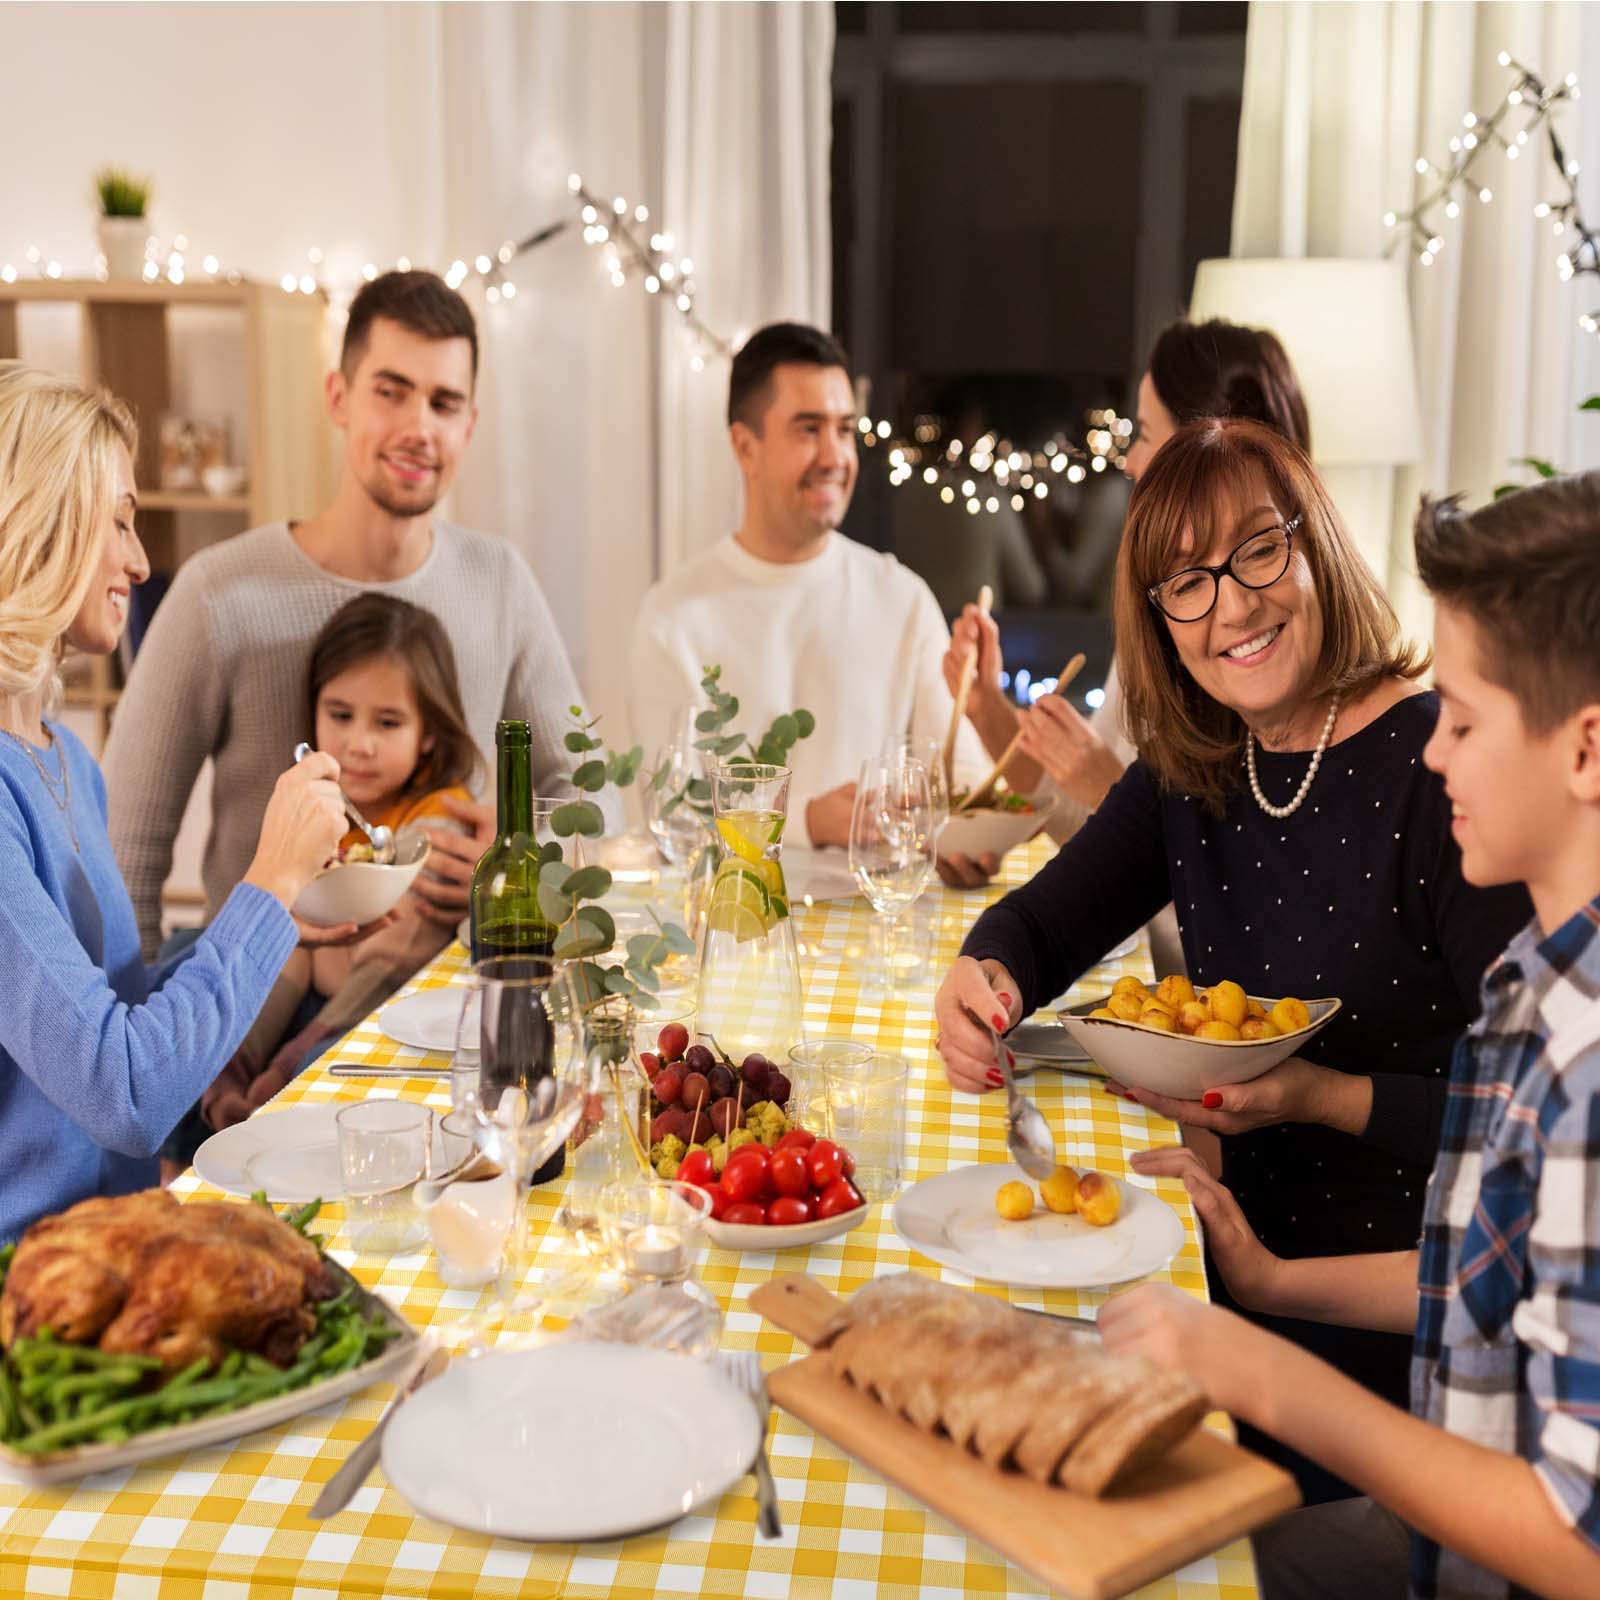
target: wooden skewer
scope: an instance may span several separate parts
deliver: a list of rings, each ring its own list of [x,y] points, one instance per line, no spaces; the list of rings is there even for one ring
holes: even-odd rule
[[[953,786],[953,757],[955,744],[965,712],[978,664],[978,648],[970,645],[963,662],[943,750],[943,759],[947,794]],[[978,609],[987,616],[990,612],[993,600],[992,588],[985,583],[980,589],[977,600]]]
[[[995,784],[1002,775],[1020,747],[1023,733],[1019,731],[1000,756],[984,781],[967,795],[958,807],[958,812],[963,812],[985,802],[990,798]],[[1059,695],[1067,688],[1085,664],[1086,657],[1080,651],[1062,669],[1053,692]]]

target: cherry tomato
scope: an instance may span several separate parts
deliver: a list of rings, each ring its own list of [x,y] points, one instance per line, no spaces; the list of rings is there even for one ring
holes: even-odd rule
[[[765,1165],[752,1160],[741,1161],[730,1158],[726,1165],[722,1178],[723,1188],[733,1202],[761,1202],[766,1198],[769,1188],[769,1175]]]
[[[864,1203],[860,1194],[848,1179],[840,1177],[829,1183],[816,1203],[816,1216],[820,1219],[833,1217],[852,1210]]]
[[[733,1225],[764,1225],[768,1220],[766,1207],[758,1203],[749,1201],[741,1201],[728,1206],[720,1220]]]
[[[843,1152],[839,1146],[830,1140],[823,1139],[815,1141],[807,1153],[807,1165],[812,1186],[819,1191],[824,1190],[835,1180],[841,1176],[843,1168]]]
[[[677,1174],[678,1181],[698,1186],[703,1188],[709,1186],[716,1176],[711,1154],[703,1149],[689,1151],[682,1161]]]
[[[790,1197],[804,1197],[809,1195],[811,1186],[804,1153],[800,1150],[779,1148],[773,1152],[770,1164],[770,1175],[773,1186],[779,1196]]]
[[[778,1139],[777,1150],[793,1149],[806,1150],[816,1142],[816,1136],[804,1128],[792,1128]]]
[[[842,1166],[842,1176],[852,1180],[856,1169],[856,1161],[852,1153],[845,1148],[841,1146]]]
[[[711,1199],[711,1215],[714,1220],[722,1220],[730,1204],[729,1196],[719,1180],[703,1185]]]
[[[789,1226],[810,1222],[814,1216],[814,1208],[809,1198],[787,1195],[781,1195],[767,1207],[767,1222],[774,1226]]]

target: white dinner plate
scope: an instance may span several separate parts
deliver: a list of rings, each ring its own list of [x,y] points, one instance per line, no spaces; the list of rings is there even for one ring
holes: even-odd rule
[[[247,1196],[261,1189],[274,1204],[303,1204],[314,1199],[338,1201],[345,1191],[338,1157],[336,1117],[340,1104],[298,1104],[278,1111],[264,1111],[212,1135],[198,1148],[192,1165],[200,1178],[227,1192]],[[445,1171],[450,1161],[448,1141],[436,1116],[433,1125],[433,1155],[435,1171]]]
[[[450,1054],[455,1050],[456,1032],[465,998],[465,989],[455,984],[423,989],[388,1004],[377,1014],[380,1030],[393,1041],[421,1050]]]
[[[712,1366],[688,1356],[644,1346],[563,1340],[534,1349],[503,1351],[455,1363],[396,1412],[383,1437],[382,1465],[391,1485],[422,1514],[473,1532],[510,1539],[573,1541],[609,1539],[670,1523],[725,1492],[750,1469],[763,1431],[754,1405]]]
[[[921,1254],[973,1277],[1024,1287],[1099,1288],[1140,1278],[1165,1266],[1184,1244],[1183,1223],[1175,1210],[1151,1192],[1117,1179],[1123,1206],[1118,1219],[1107,1227],[1094,1227],[1077,1215],[1050,1213],[1038,1198],[1037,1188],[1015,1164],[994,1162],[958,1167],[919,1182],[897,1200],[891,1217],[898,1235]],[[1003,1183],[1021,1180],[1035,1191],[1036,1212],[1026,1220],[1010,1221],[998,1216],[994,1197]]]

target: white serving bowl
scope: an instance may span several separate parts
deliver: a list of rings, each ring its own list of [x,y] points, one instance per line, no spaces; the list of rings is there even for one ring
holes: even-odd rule
[[[396,837],[396,861],[385,866],[370,862],[354,862],[331,866],[305,886],[292,908],[295,915],[317,925],[336,926],[351,923],[363,926],[385,915],[399,903],[425,865],[431,847],[424,834],[403,828]]]
[[[844,1234],[865,1221],[872,1203],[864,1198],[864,1203],[847,1212],[806,1223],[783,1226],[732,1224],[707,1218],[703,1225],[703,1232],[710,1243],[719,1248],[736,1251],[762,1252],[809,1246]]]
[[[1163,1032],[1120,1020],[1092,1017],[1087,1013],[1109,1001],[1109,996],[1061,1012],[1060,1023],[1112,1078],[1124,1085],[1174,1097],[1198,1100],[1208,1088],[1247,1081],[1263,1074],[1298,1051],[1335,1016],[1342,1006],[1338,998],[1307,999],[1310,1025],[1294,1033],[1258,1040],[1213,1040]],[[1254,997],[1269,1011],[1274,1002],[1263,997]]]
[[[236,465],[212,465],[203,469],[200,475],[202,484],[206,492],[213,497],[225,497],[240,494],[245,482],[245,472],[243,467]]]
[[[990,852],[998,859],[1011,849],[1033,837],[1045,824],[1055,809],[1056,801],[1052,798],[1036,804],[1033,810],[1025,812],[984,809],[953,813],[939,835],[938,850],[941,855],[959,854],[974,858]]]

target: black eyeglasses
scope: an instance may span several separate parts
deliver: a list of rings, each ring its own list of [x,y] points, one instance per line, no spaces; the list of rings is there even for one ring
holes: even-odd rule
[[[1195,622],[1207,616],[1216,604],[1221,577],[1226,574],[1247,589],[1265,589],[1282,577],[1289,564],[1293,536],[1303,520],[1298,516],[1285,524],[1277,525],[1254,534],[1237,546],[1223,563],[1213,566],[1196,566],[1181,571],[1147,589],[1148,600],[1172,620],[1180,622]]]

